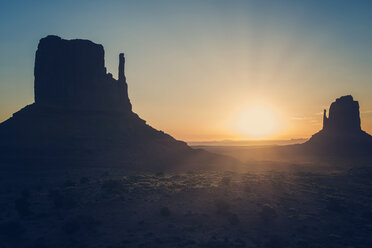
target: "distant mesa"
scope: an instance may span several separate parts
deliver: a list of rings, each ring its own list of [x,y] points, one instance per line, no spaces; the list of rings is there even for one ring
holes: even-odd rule
[[[56,36],[48,36],[40,40],[35,58],[34,83],[35,102],[15,113],[11,118],[0,124],[0,151],[1,159],[16,160],[25,159],[29,162],[33,159],[40,160],[68,161],[85,160],[95,162],[99,161],[105,164],[120,163],[149,164],[147,163],[172,164],[187,159],[198,157],[218,158],[207,152],[193,150],[184,142],[176,140],[169,135],[155,129],[150,126],[136,114],[132,112],[132,107],[128,95],[128,88],[125,73],[125,59],[124,54],[119,54],[119,73],[117,81],[106,69],[104,59],[104,49],[102,45],[96,44],[88,40],[66,40]]]
[[[361,123],[358,100],[356,102],[350,94],[339,98],[331,104],[329,111],[329,115],[327,118],[326,110],[324,110],[323,121],[323,129],[311,137],[310,140],[305,143],[304,146],[314,152],[328,154],[338,154],[343,155],[351,153],[352,154],[358,154],[363,153],[372,155],[372,136],[361,129]]]
[[[369,161],[372,157],[372,136],[361,129],[361,121],[358,101],[355,101],[351,95],[347,95],[336,99],[330,106],[328,117],[326,109],[324,110],[323,119],[323,128],[304,143],[280,146],[268,147],[260,149],[256,149],[256,154],[251,155],[256,159],[270,159],[274,160],[303,162],[314,161],[318,162],[322,161],[326,162],[335,161],[342,163],[350,161]]]
[[[329,111],[329,117],[326,116],[326,110],[324,110],[323,121],[323,130],[328,133],[336,135],[356,135],[361,134],[362,130],[361,129],[361,123],[359,109],[359,105],[358,101],[354,101],[352,95],[346,95],[348,96],[343,96],[337,99],[331,105]]]

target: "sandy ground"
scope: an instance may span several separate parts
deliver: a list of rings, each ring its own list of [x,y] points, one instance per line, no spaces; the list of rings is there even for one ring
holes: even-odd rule
[[[0,248],[21,247],[102,247],[106,248],[143,247],[317,247],[372,247],[372,170],[368,167],[341,168],[321,167],[317,170],[312,170],[314,165],[270,164],[266,162],[252,166],[247,165],[246,171],[218,171],[174,173],[138,174],[126,175],[125,170],[101,168],[37,169],[2,169],[0,193]]]

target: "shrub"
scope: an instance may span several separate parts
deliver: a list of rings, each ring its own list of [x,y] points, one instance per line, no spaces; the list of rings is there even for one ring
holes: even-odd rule
[[[160,171],[161,172],[158,172],[154,175],[157,177],[163,177],[164,176],[164,172]]]
[[[229,221],[231,225],[236,225],[240,223],[240,220],[237,214],[230,214],[228,218]]]
[[[101,187],[106,193],[113,194],[119,194],[123,192],[125,188],[121,181],[117,180],[106,180],[108,181],[104,181]]]
[[[25,232],[25,228],[23,227],[19,221],[10,221],[0,224],[0,235],[9,238],[16,238],[20,236]]]
[[[75,195],[74,196],[73,192],[69,191],[52,190],[50,191],[49,192],[49,197],[53,202],[56,208],[65,209],[69,209],[75,207],[76,207],[77,203]]]
[[[29,210],[30,205],[29,200],[26,198],[23,197],[16,200],[15,201],[15,209],[18,214],[20,217],[24,217],[30,215],[31,213],[30,208]]]
[[[65,222],[62,227],[62,230],[67,234],[73,234],[81,230],[84,231],[90,232],[94,232],[96,227],[101,223],[92,217],[93,216],[87,215],[80,215],[75,218]]]
[[[288,243],[287,240],[283,239],[282,237],[278,236],[274,235],[276,236],[273,236],[269,237],[266,243],[266,246],[264,247],[277,248],[286,248],[288,247]],[[297,248],[302,247],[296,245],[295,247]]]
[[[171,213],[168,207],[162,207],[160,210],[160,215],[164,217],[167,217],[171,215]]]
[[[30,197],[30,191],[27,189],[23,189],[21,193],[21,197],[27,199]]]
[[[80,227],[80,223],[76,220],[72,220],[65,222],[62,227],[63,232],[67,234],[73,234],[77,232],[78,230],[79,232]]]
[[[261,218],[265,221],[271,221],[277,218],[278,216],[278,215],[275,209],[268,204],[264,204],[262,208],[260,214]]]
[[[335,199],[329,199],[328,203],[327,201],[326,209],[331,212],[334,212],[338,213],[343,212],[344,209],[343,208],[339,200]]]
[[[252,190],[251,186],[247,183],[246,182],[243,186],[245,192],[247,193],[251,193],[252,191]]]
[[[41,238],[38,238],[30,244],[29,248],[46,248],[48,247],[46,243],[46,241],[44,237],[39,237]]]
[[[231,181],[231,178],[226,176],[221,179],[221,184],[224,185],[230,185]]]
[[[80,184],[85,184],[89,183],[90,179],[87,177],[83,177],[81,178],[80,179]]]
[[[226,200],[220,199],[216,199],[214,203],[214,204],[216,208],[218,213],[228,213],[230,209],[230,204]]]
[[[67,188],[70,187],[75,187],[76,185],[76,183],[71,180],[68,180],[63,183],[63,187]]]

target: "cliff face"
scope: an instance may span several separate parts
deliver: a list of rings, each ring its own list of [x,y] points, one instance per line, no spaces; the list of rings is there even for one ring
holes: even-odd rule
[[[169,135],[157,130],[146,124],[137,114],[133,113],[128,96],[126,78],[124,72],[125,59],[123,54],[119,54],[119,71],[118,80],[114,79],[111,74],[107,73],[104,63],[104,47],[87,40],[65,40],[55,36],[49,36],[40,40],[35,59],[35,103],[29,105],[17,112],[8,120],[0,124],[0,160],[4,158],[17,159],[45,159],[52,158],[56,160],[67,159],[73,160],[88,159],[94,161],[99,160],[104,163],[157,163],[161,164],[166,160],[168,164],[188,157],[193,150],[184,142],[176,140]]]
[[[55,36],[48,36],[40,40],[36,53],[34,74],[35,78],[34,90],[35,94],[35,103],[41,105],[45,106],[69,109],[126,112],[131,111],[131,105],[128,97],[127,88],[127,84],[124,75],[124,56],[120,54],[121,60],[119,71],[122,75],[119,75],[119,80],[115,80],[111,74],[106,73],[104,58],[104,50],[102,45],[99,45],[87,40],[65,40]]]
[[[356,102],[350,94],[339,98],[331,104],[328,118],[326,115],[326,110],[324,110],[323,123],[323,129],[311,137],[310,140],[303,145],[314,152],[326,154],[343,155],[350,153],[356,154],[361,153],[367,154],[371,153],[372,145],[372,137],[361,129],[361,123],[358,100]]]
[[[359,109],[359,105],[358,101],[354,101],[352,95],[346,95],[348,96],[343,96],[337,99],[331,105],[329,111],[329,117],[324,116],[323,126],[323,130],[327,132],[338,133],[342,134],[345,133],[353,133],[361,131],[361,123]]]

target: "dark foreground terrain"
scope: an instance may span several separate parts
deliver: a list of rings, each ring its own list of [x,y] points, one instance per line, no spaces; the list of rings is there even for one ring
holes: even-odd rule
[[[119,169],[83,168],[16,169],[2,166],[0,176],[0,248],[21,247],[99,247],[106,248],[143,247],[325,247],[372,247],[372,167],[355,165],[351,166],[324,166],[258,162],[254,165],[248,165],[245,171],[219,171],[174,173],[136,174],[128,175]]]
[[[372,247],[372,192],[371,187],[372,163],[361,160],[361,156],[371,156],[372,137],[361,129],[358,102],[350,95],[341,97],[331,104],[328,117],[324,111],[323,128],[304,144],[263,149],[217,148],[208,151],[231,156],[235,159],[198,150],[194,150],[185,143],[151,127],[132,110],[125,73],[125,54],[119,54],[118,80],[114,79],[105,66],[103,46],[87,40],[66,40],[56,36],[48,36],[40,40],[35,57],[34,80],[35,102],[19,111],[0,125],[0,212],[0,248],[60,248],[189,247],[280,247]],[[324,164],[307,156],[348,155],[351,160],[337,159]]]

